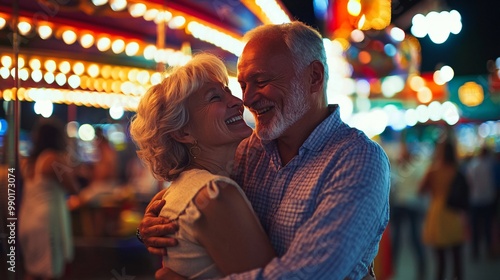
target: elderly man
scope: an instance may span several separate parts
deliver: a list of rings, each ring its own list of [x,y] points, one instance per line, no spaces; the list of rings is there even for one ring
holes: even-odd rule
[[[255,132],[240,144],[236,156],[234,178],[244,190],[270,239],[278,256],[264,267],[227,277],[233,279],[360,279],[371,274],[371,264],[376,256],[380,239],[389,219],[389,163],[386,155],[380,146],[366,137],[363,133],[346,125],[340,118],[338,105],[329,106],[326,97],[326,86],[328,78],[328,68],[321,34],[300,22],[294,22],[289,24],[261,26],[251,31],[245,36],[247,43],[238,62],[238,79],[243,91],[243,103],[254,115],[256,122]],[[163,202],[155,200],[150,206],[140,226],[140,234],[151,253],[164,250],[158,248],[172,246],[176,242],[171,238],[159,237],[173,232],[175,226],[156,215]],[[157,279],[163,279],[167,269],[160,269],[156,274]]]

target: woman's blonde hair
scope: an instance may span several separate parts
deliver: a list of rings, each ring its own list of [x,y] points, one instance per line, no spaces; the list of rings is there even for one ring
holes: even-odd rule
[[[142,98],[139,104],[136,115],[132,119],[130,130],[131,136],[138,148],[137,153],[140,159],[147,164],[156,179],[170,181],[176,178],[186,168],[190,161],[188,146],[175,140],[172,135],[188,124],[189,116],[186,106],[186,99],[192,94],[200,89],[206,82],[219,82],[227,86],[228,82],[227,69],[222,61],[214,55],[206,53],[196,54],[186,65],[174,68],[160,84],[151,87]]]

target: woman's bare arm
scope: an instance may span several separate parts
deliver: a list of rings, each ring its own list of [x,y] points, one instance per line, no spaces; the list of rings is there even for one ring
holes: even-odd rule
[[[195,227],[197,234],[196,238],[207,251],[214,261],[219,270],[225,275],[233,273],[242,272],[264,266],[275,257],[275,253],[269,240],[252,209],[245,200],[241,193],[233,185],[223,182],[218,182],[219,195],[215,198],[210,198],[207,188],[202,189],[195,198],[195,202],[202,215],[195,223]]]

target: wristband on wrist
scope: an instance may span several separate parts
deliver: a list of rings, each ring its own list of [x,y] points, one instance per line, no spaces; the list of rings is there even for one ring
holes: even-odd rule
[[[138,240],[142,243],[144,243],[141,235],[140,232],[139,228],[137,228],[136,232],[136,236]]]

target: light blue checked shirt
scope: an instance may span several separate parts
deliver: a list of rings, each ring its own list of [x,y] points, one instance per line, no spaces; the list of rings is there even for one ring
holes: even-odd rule
[[[242,187],[252,204],[278,255],[266,267],[239,274],[229,275],[228,279],[346,279],[361,279],[367,274],[368,268],[376,256],[380,239],[389,219],[389,162],[385,153],[379,145],[369,139],[361,132],[346,125],[340,118],[338,106],[330,106],[332,114],[318,126],[299,149],[299,153],[287,165],[282,166],[275,142],[263,143],[254,135],[244,141],[237,150],[236,163],[237,169],[235,179]]]

